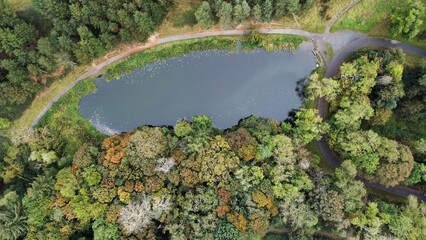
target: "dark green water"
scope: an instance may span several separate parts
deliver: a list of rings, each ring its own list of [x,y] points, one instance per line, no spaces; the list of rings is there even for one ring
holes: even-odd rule
[[[215,127],[222,128],[228,128],[238,123],[239,119],[252,115],[279,120],[284,120],[290,111],[299,107],[301,101],[296,92],[297,82],[309,75],[316,65],[316,59],[312,52],[313,48],[312,43],[303,43],[295,53],[289,51],[269,52],[260,49],[253,52],[244,52],[232,53],[220,50],[212,51],[200,51],[146,65],[123,77],[119,80],[108,82],[101,78],[94,79],[98,88],[97,92],[84,97],[80,104],[80,113],[101,131],[110,134],[130,130],[142,125],[173,125],[180,119],[203,114],[211,116]]]

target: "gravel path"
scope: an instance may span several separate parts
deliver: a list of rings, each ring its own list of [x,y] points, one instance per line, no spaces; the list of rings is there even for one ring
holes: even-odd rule
[[[341,16],[353,7],[361,1],[362,0],[354,0],[342,9],[331,19],[327,25],[325,31],[323,32],[327,34],[330,33],[331,28],[337,21]]]
[[[381,38],[373,38],[359,32],[351,31],[342,31],[334,33],[330,33],[329,31],[333,24],[348,10],[360,1],[354,0],[337,14],[328,24],[323,34],[311,33],[306,31],[295,29],[258,29],[259,32],[265,34],[286,34],[302,36],[313,40],[318,47],[316,53],[321,55],[326,62],[322,64],[327,65],[326,77],[331,77],[335,75],[343,61],[352,53],[361,48],[368,47],[380,47],[389,48],[400,47],[406,52],[420,56],[426,57],[426,50],[409,44],[393,40]],[[81,76],[74,81],[51,100],[39,114],[30,127],[34,127],[55,102],[79,82],[89,77],[99,74],[101,70],[107,66],[132,54],[162,44],[177,41],[213,36],[235,36],[248,34],[249,30],[230,30],[226,31],[211,31],[156,39],[155,37],[151,38],[148,42],[143,45],[135,47],[119,54],[97,65]],[[405,197],[409,195],[413,195],[426,202],[426,196],[421,192],[408,188],[400,186],[386,188],[386,187],[377,183],[370,182],[364,179],[360,179],[368,187],[377,189],[391,194]],[[338,167],[342,161],[339,157],[328,145],[326,139],[322,138],[318,143],[320,150],[331,166],[334,168]],[[325,99],[320,99],[318,103],[319,114],[325,119],[328,112],[328,105]],[[324,53],[325,49],[325,44],[330,44],[334,50],[335,54],[331,62]]]

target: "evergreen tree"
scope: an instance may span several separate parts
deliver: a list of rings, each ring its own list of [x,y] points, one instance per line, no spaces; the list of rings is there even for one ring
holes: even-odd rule
[[[263,22],[267,22],[270,23],[272,21],[273,7],[271,0],[266,0],[263,4],[262,8],[263,16]]]
[[[231,27],[232,15],[233,9],[231,4],[227,2],[223,2],[219,11],[217,14],[218,18],[219,16],[219,21],[220,25],[223,29],[227,29]]]
[[[257,23],[262,21],[262,9],[260,5],[258,4],[256,4],[253,8],[253,22]]]
[[[202,27],[206,29],[210,28],[214,23],[213,17],[211,9],[209,2],[205,1],[203,1],[203,2],[197,10],[196,9],[195,16],[197,21],[201,26]]]

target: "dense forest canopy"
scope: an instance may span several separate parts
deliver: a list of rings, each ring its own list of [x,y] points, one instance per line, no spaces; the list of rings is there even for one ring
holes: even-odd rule
[[[415,164],[412,150],[416,151],[413,143],[416,139],[402,143],[385,137],[374,131],[370,128],[386,124],[391,117],[393,111],[406,94],[404,90],[403,78],[405,59],[405,54],[400,50],[394,49],[390,50],[363,50],[353,55],[354,61],[343,64],[336,79],[322,78],[313,75],[307,89],[308,95],[312,98],[325,97],[330,104],[331,116],[329,120],[330,128],[328,141],[337,151],[343,159],[351,159],[366,178],[380,183],[387,186],[393,186],[398,185],[408,180]],[[415,154],[417,158],[416,169],[420,167],[424,160],[419,154]],[[418,113],[413,111],[413,116],[406,119],[419,117],[422,113],[420,108]],[[408,92],[408,96],[413,97],[413,93]],[[412,78],[412,74],[405,77]],[[420,91],[422,86],[417,85]],[[418,73],[414,81],[419,77]],[[414,71],[408,68],[409,72]]]
[[[173,127],[154,127],[144,126],[127,133],[106,137],[57,130],[56,124],[48,123],[36,130],[25,143],[11,146],[6,153],[1,178],[11,186],[4,194],[0,210],[9,217],[0,221],[4,226],[14,219],[13,224],[0,234],[13,240],[18,235],[30,239],[62,239],[86,237],[97,239],[206,239],[260,239],[274,228],[285,228],[290,237],[311,237],[319,231],[326,231],[338,236],[347,236],[348,232],[362,239],[379,239],[393,236],[404,239],[420,239],[424,237],[426,206],[411,196],[405,204],[389,203],[368,195],[363,183],[355,178],[360,173],[371,180],[391,185],[399,184],[407,179],[413,167],[413,155],[407,146],[379,135],[368,128],[377,109],[396,107],[389,98],[390,104],[377,104],[387,98],[384,89],[398,88],[402,77],[399,66],[404,64],[404,56],[400,51],[368,51],[355,54],[353,61],[343,64],[338,77],[340,81],[319,77],[316,72],[312,75],[306,88],[306,97],[323,96],[331,103],[332,115],[327,123],[320,118],[316,109],[310,108],[308,101],[285,123],[252,116],[241,120],[238,125],[223,132],[212,127],[212,120],[206,116],[193,117],[191,121],[182,119]],[[328,132],[331,143],[346,160],[332,175],[320,168],[320,157],[307,150],[306,144],[319,139]],[[350,111],[351,101],[355,101],[363,111]],[[339,143],[335,138],[344,138]],[[361,141],[354,145],[350,141]],[[365,148],[359,150],[353,146]]]
[[[268,239],[268,234],[277,229],[293,239],[310,239],[317,235],[325,235],[333,238],[353,237],[357,239],[426,239],[426,204],[411,196],[403,200],[384,194],[371,194],[362,182],[367,180],[387,186],[403,185],[426,191],[426,68],[426,64],[407,67],[407,57],[400,49],[365,49],[355,53],[344,63],[335,78],[323,78],[323,72],[319,68],[306,80],[303,106],[283,122],[251,116],[243,119],[235,126],[224,131],[214,128],[210,116],[201,116],[178,120],[175,126],[142,126],[129,132],[107,137],[100,133],[76,112],[82,96],[95,89],[94,83],[89,79],[76,86],[58,102],[37,126],[19,141],[13,142],[0,135],[0,239],[219,239]],[[174,2],[165,0],[33,0],[29,10],[15,12],[6,0],[0,0],[0,130],[8,128],[40,89],[78,64],[86,64],[121,43],[144,42],[162,22]],[[210,0],[199,2],[194,12],[197,23],[205,29],[217,24],[225,30],[250,21],[255,24],[303,13],[315,4],[314,0]],[[406,0],[406,7],[393,12],[389,22],[392,35],[412,39],[420,33],[425,7],[418,1]],[[315,143],[325,136],[330,145],[344,161],[332,172],[327,171]],[[262,35],[253,31],[248,37],[250,46],[274,50],[278,49]],[[327,119],[320,118],[315,101],[324,97],[330,106]],[[135,66],[136,58],[110,71],[113,77]],[[275,38],[288,41],[288,46],[298,46],[302,38],[284,36]],[[169,52],[159,52],[156,59],[185,52],[185,46]],[[202,43],[188,44],[191,49],[203,49]],[[320,6],[327,6],[330,0],[320,0]]]
[[[366,190],[362,182],[355,179],[357,172],[356,165],[350,161],[345,161],[332,176],[319,167],[319,158],[305,149],[305,143],[320,137],[327,125],[316,118],[316,110],[302,108],[291,123],[284,123],[252,116],[242,120],[238,125],[224,132],[212,128],[212,120],[206,116],[193,117],[192,121],[181,120],[172,128],[143,126],[133,131],[105,138],[100,145],[98,141],[88,141],[78,147],[72,157],[60,151],[65,147],[57,140],[55,131],[46,127],[38,129],[27,144],[19,146],[9,152],[8,157],[22,156],[21,165],[5,169],[8,176],[2,175],[12,186],[0,202],[0,211],[10,218],[0,218],[0,235],[9,240],[24,234],[26,239],[63,239],[85,237],[97,239],[186,239],[258,239],[267,234],[273,226],[285,227],[292,238],[312,236],[318,230],[329,231],[342,236],[351,228],[354,235],[366,239],[383,238],[389,234],[406,239],[418,239],[425,235],[423,231],[426,206],[411,197],[407,205],[399,205],[366,199]],[[28,189],[21,188],[28,178],[33,179]],[[20,166],[34,171],[16,172]],[[24,191],[26,195],[21,200],[18,194]],[[15,219],[10,226],[11,217]]]
[[[0,118],[15,119],[19,113],[17,106],[30,102],[34,94],[39,91],[49,78],[62,74],[66,70],[80,63],[88,63],[95,57],[99,56],[120,43],[128,43],[134,41],[143,42],[162,21],[171,3],[170,1],[154,0],[135,1],[103,0],[92,1],[78,0],[63,1],[59,0],[34,0],[31,9],[31,19],[26,15],[21,16],[10,7],[7,0],[0,0]]]

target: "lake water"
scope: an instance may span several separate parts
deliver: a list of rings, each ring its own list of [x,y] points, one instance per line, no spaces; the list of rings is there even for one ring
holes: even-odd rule
[[[237,124],[240,119],[253,114],[260,117],[282,120],[286,119],[289,111],[300,107],[301,101],[296,92],[297,82],[309,75],[316,65],[316,59],[312,52],[313,48],[312,43],[304,42],[295,53],[289,51],[269,52],[259,49],[252,52],[240,52],[233,53],[225,50],[203,51],[197,51],[178,57],[146,65],[119,79],[108,82],[101,78],[94,79],[98,89],[96,93],[85,96],[80,103],[80,113],[101,131],[110,134],[131,130],[142,125],[173,125],[180,119],[204,114],[211,116],[215,127],[225,129]]]

